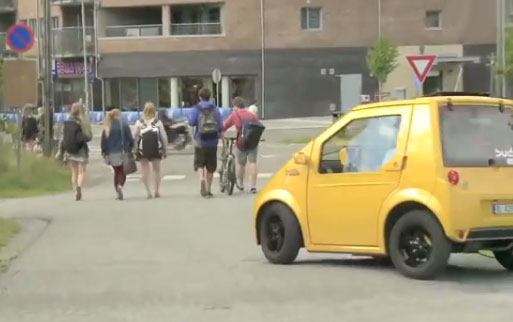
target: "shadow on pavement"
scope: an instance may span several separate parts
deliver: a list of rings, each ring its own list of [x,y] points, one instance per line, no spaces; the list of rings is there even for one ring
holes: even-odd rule
[[[500,268],[480,267],[465,267],[453,265],[449,265],[446,270],[439,275],[435,280],[439,282],[457,282],[463,284],[475,285],[500,283],[506,285],[513,285],[513,273]],[[323,266],[354,267],[359,269],[382,270],[388,272],[395,269],[392,263],[386,258],[345,258],[343,259],[326,259],[300,260],[296,261],[294,265]]]

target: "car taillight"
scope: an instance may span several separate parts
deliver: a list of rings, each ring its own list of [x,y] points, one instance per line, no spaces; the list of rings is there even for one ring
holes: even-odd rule
[[[453,170],[450,170],[448,174],[448,181],[453,185],[457,185],[459,182],[459,173],[457,171]]]

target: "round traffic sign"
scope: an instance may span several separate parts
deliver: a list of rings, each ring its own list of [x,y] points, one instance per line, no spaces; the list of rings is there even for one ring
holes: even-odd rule
[[[212,79],[215,84],[217,84],[221,81],[222,75],[221,71],[217,68],[215,70],[214,68],[212,75]]]
[[[7,34],[7,44],[13,51],[21,53],[25,52],[29,50],[33,47],[34,43],[34,34],[32,29],[28,25],[22,24],[15,24],[8,29]]]

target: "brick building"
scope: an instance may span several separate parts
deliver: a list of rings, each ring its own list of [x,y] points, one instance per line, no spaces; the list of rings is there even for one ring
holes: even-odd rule
[[[340,103],[339,74],[362,74],[362,94],[375,95],[378,85],[366,66],[366,53],[380,32],[397,44],[401,54],[398,67],[383,88],[392,95],[398,93],[411,98],[418,89],[404,56],[409,54],[436,53],[438,60],[424,86],[424,92],[460,89],[488,92],[490,85],[489,55],[495,51],[496,10],[492,1],[480,0],[244,0],[85,0],[86,52],[89,58],[88,70],[98,76],[90,86],[92,94],[92,109],[102,110],[103,106],[118,106],[126,110],[137,110],[147,101],[152,101],[163,107],[191,106],[196,103],[198,90],[202,87],[217,89],[210,76],[214,68],[219,68],[224,75],[220,84],[220,105],[228,106],[232,97],[241,96],[264,107],[265,118],[328,115],[330,105]],[[57,109],[84,96],[82,19],[81,0],[51,0],[54,32],[54,58],[56,62],[55,99]],[[37,31],[37,0],[0,0],[0,42],[7,27],[16,21],[26,22]],[[29,55],[37,55],[36,47]]]

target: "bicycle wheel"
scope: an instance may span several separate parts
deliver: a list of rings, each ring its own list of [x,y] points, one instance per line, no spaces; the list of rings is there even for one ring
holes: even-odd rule
[[[235,162],[235,158],[231,157],[228,161],[227,166],[227,176],[226,174],[227,183],[228,195],[232,195],[233,193],[236,182],[236,175]]]

